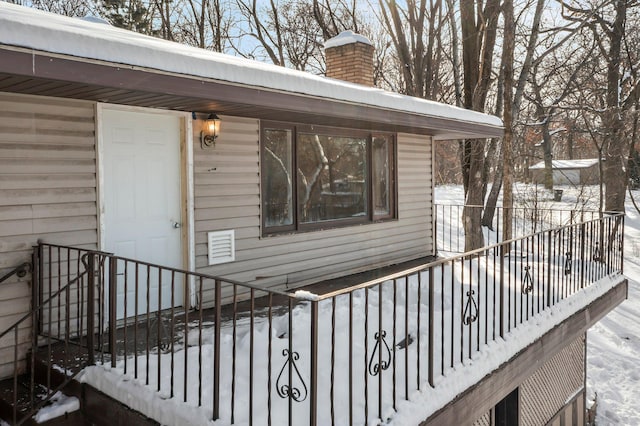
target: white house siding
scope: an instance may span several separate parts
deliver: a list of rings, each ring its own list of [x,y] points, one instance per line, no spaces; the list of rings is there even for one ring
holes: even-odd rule
[[[30,260],[33,245],[40,239],[57,244],[69,244],[93,248],[97,246],[96,190],[94,120],[94,103],[88,102],[0,93],[0,277],[17,265]],[[30,274],[22,278],[12,277],[0,287],[0,332],[5,330],[30,309]],[[0,376],[5,376],[10,366],[6,363],[13,358],[12,339],[8,336],[0,342]],[[26,332],[19,335],[25,350],[29,336]]]
[[[194,122],[194,154],[196,267],[198,271],[259,285],[265,288],[290,288],[400,262],[432,254],[432,217],[431,213],[432,189],[431,173],[432,147],[430,137],[398,134],[398,220],[312,232],[261,238],[260,192],[259,121],[221,115],[221,136],[217,139],[215,148],[201,150],[199,138],[200,122]],[[207,250],[207,232],[234,229],[236,241],[236,261],[208,267]]]

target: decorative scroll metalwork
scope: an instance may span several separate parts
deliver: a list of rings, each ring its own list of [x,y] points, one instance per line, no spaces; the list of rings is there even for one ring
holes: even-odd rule
[[[598,241],[597,243],[596,241],[592,257],[593,261],[598,262],[601,260],[601,254]]]
[[[571,252],[566,252],[565,255],[564,271],[564,275],[568,275],[571,274],[572,268],[572,256]]]
[[[308,389],[295,362],[300,358],[298,352],[283,349],[282,354],[287,358],[279,374],[276,383],[277,394],[283,399],[290,398],[295,401],[300,402],[304,401],[308,395]],[[288,365],[290,364],[291,372],[295,373],[295,376],[283,384],[280,382],[283,379],[285,370],[289,371]],[[296,387],[301,385],[303,389]],[[294,378],[295,378],[296,385],[294,385]]]
[[[373,376],[378,375],[381,371],[389,368],[391,361],[391,351],[385,339],[387,331],[383,330],[375,333],[374,338],[376,341],[369,363],[368,368],[369,374]],[[385,352],[383,353],[381,359],[378,351],[383,350],[383,344]]]
[[[478,316],[478,307],[474,297],[475,291],[470,289],[466,294],[468,298],[463,313],[463,324],[468,325],[476,321]]]
[[[532,278],[530,272],[530,268],[532,268],[528,265],[524,267],[525,273],[524,277],[523,278],[522,288],[521,290],[523,294],[529,294],[533,289],[533,285]]]

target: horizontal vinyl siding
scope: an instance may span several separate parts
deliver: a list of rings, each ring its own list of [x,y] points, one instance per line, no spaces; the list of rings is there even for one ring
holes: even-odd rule
[[[222,118],[222,131],[215,148],[201,149],[199,138],[200,123],[194,123],[195,243],[196,267],[198,271],[259,285],[268,288],[292,288],[373,268],[418,258],[432,253],[432,225],[431,140],[427,137],[402,134],[398,135],[398,220],[296,234],[261,237],[260,200],[259,121],[226,116]],[[207,250],[207,232],[234,229],[236,241],[236,261],[208,267]]]
[[[61,99],[0,93],[0,277],[17,265],[30,259],[33,245],[40,239],[47,242],[93,248],[97,248],[96,165],[94,104],[90,102],[74,101]],[[0,333],[31,309],[30,274],[23,278],[13,277],[3,284],[0,290]],[[4,338],[0,343],[0,375],[12,368],[9,362],[13,357],[13,349],[9,349],[11,342]]]

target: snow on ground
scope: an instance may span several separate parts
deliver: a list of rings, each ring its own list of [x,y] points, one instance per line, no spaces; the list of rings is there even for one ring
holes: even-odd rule
[[[618,425],[640,425],[640,325],[640,216],[627,195],[626,207],[625,230],[624,274],[629,280],[629,298],[589,330],[587,348],[587,405],[591,406],[597,393],[597,416],[596,421],[599,426]],[[584,204],[590,207],[597,208],[598,187],[577,188],[565,186],[557,188],[564,190],[562,203],[550,201],[551,195],[542,196],[546,205],[561,208],[574,208]],[[464,200],[462,186],[436,186],[435,203],[463,204]],[[526,187],[515,187],[516,202],[527,193]],[[640,200],[640,191],[633,191],[636,200]]]
[[[640,425],[640,216],[627,198],[625,225],[625,241],[624,274],[629,280],[629,290],[628,299],[588,331],[587,372],[588,404],[590,404],[597,392],[597,422],[598,426],[615,425]],[[634,191],[636,200],[640,200],[640,191]]]
[[[49,404],[39,410],[33,418],[38,423],[42,423],[62,416],[66,413],[70,413],[79,410],[80,404],[77,397],[69,397],[60,392],[56,392],[51,398]]]

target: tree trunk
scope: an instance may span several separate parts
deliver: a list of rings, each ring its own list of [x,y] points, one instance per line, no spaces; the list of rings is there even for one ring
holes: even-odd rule
[[[482,226],[488,227],[489,229],[494,230],[493,225],[493,221],[497,204],[497,201],[502,187],[503,179],[503,162],[499,160],[496,170],[492,186],[486,201],[486,203],[482,219]]]
[[[545,189],[549,190],[553,190],[553,172],[552,161],[553,159],[551,134],[550,136],[548,121],[546,121],[542,126],[543,139],[542,144],[543,149],[544,167],[544,185]],[[550,119],[548,115],[545,119],[546,120]]]
[[[605,194],[606,201],[605,206],[606,211],[615,212],[624,211],[624,202],[627,182],[626,175],[626,155],[628,151],[626,147],[622,119],[623,110],[620,105],[620,74],[621,52],[627,8],[627,0],[616,0],[615,5],[616,15],[610,33],[610,44],[607,67],[607,110],[605,114],[604,121],[608,131],[605,136],[604,146],[606,159],[604,168]]]
[[[514,73],[513,66],[513,61],[515,45],[515,30],[513,0],[504,0],[503,6],[504,26],[503,51],[504,75],[504,112],[503,119],[505,130],[503,141],[503,183],[504,187],[503,192],[503,228],[502,241],[509,241],[512,237],[513,180],[512,169],[513,165],[512,152],[512,136],[513,124],[512,120],[513,88]]]
[[[482,188],[483,184],[481,177],[483,165],[484,149],[485,140],[481,139],[476,139],[472,140],[466,140],[470,148],[469,176],[468,191],[466,195],[465,207],[463,211],[464,226],[465,232],[465,251],[470,251],[484,246],[484,240],[481,220],[484,201],[482,197]]]
[[[500,0],[488,0],[482,9],[483,2],[469,1],[460,2],[460,15],[463,51],[463,73],[464,77],[463,94],[464,106],[475,111],[484,111],[486,99],[492,76],[492,64],[500,6]],[[481,224],[483,200],[483,187],[484,145],[485,141],[480,139],[473,139],[462,142],[462,168],[465,185],[467,207],[463,211],[465,234],[465,251],[470,251],[482,247],[484,242]]]
[[[620,212],[624,211],[624,204],[626,192],[627,180],[626,166],[627,166],[626,154],[628,153],[622,128],[622,123],[620,119],[620,109],[612,109],[607,112],[610,132],[606,136],[605,148],[606,152],[606,160],[604,164],[605,202],[605,210],[609,212]]]

